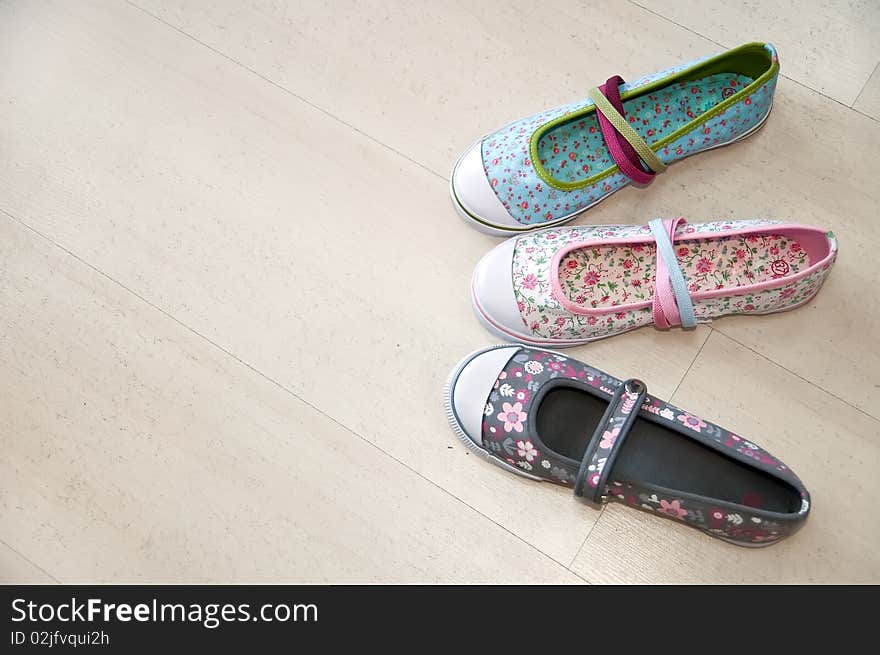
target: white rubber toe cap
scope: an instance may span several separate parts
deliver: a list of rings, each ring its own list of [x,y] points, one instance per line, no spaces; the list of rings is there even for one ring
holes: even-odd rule
[[[482,424],[487,401],[496,380],[513,355],[519,350],[519,345],[489,350],[476,355],[465,364],[454,381],[451,396],[452,407],[456,418],[466,435],[477,445],[482,445]]]
[[[520,313],[515,296],[512,275],[513,258],[517,237],[512,237],[494,248],[477,264],[472,281],[474,298],[477,310],[488,322],[508,336],[513,337],[527,333],[526,325]]]
[[[486,176],[483,164],[481,148],[481,142],[477,142],[461,158],[453,171],[452,184],[455,195],[458,201],[466,211],[486,223],[499,229],[515,229],[522,230],[524,226],[511,217],[497,196]]]

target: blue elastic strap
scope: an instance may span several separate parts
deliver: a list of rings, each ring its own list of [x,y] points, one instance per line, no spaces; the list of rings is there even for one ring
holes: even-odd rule
[[[691,298],[687,288],[687,285],[674,252],[673,245],[661,218],[650,220],[649,225],[655,239],[658,253],[663,259],[666,266],[683,327],[688,328],[696,327],[697,323]]]

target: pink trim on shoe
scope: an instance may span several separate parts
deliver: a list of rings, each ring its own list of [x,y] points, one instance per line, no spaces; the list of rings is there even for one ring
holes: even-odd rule
[[[799,224],[773,224],[765,226],[715,232],[710,235],[685,233],[672,236],[673,243],[710,238],[714,240],[726,237],[746,235],[779,234],[793,237],[798,233],[822,240],[818,250],[814,245],[814,241],[807,241],[804,245],[812,264],[794,274],[753,284],[692,293],[691,297],[694,301],[756,292],[785,286],[809,275],[833,260],[834,252],[829,248],[825,230]],[[636,244],[650,245],[655,241],[647,226],[644,226],[645,236],[610,239],[594,239],[567,244],[555,252],[550,263],[550,280],[552,296],[568,311],[577,315],[597,315],[643,309],[655,305],[653,300],[595,308],[573,302],[566,295],[560,282],[559,273],[561,260],[568,254],[578,249],[613,245]],[[675,314],[666,314],[667,320]],[[657,267],[661,265],[658,256]]]
[[[681,325],[681,317],[671,283],[665,260],[658,252],[656,257],[655,268],[655,279],[654,296],[652,306],[652,314],[655,325],[661,329],[668,329],[674,326]],[[680,217],[673,219],[662,219],[665,230],[673,242],[678,225],[686,221]]]

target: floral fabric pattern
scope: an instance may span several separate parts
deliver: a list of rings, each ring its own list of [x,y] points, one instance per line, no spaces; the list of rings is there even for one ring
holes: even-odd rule
[[[754,81],[748,77],[732,74],[720,74],[689,82],[680,82],[653,93],[624,101],[624,114],[635,131],[650,145],[681,128],[725,99]],[[574,122],[560,125],[543,136],[537,144],[541,163],[553,179],[567,182],[577,182],[603,171],[614,164],[602,135],[596,115],[592,114]]]
[[[547,184],[537,173],[531,160],[530,137],[542,125],[566,115],[592,106],[592,100],[585,99],[513,122],[483,139],[481,148],[485,174],[497,196],[510,215],[522,225],[535,225],[564,218],[574,214],[630,183],[629,179],[617,170],[600,178],[593,184],[566,191]],[[707,108],[697,115],[693,107],[684,109],[684,116],[689,110],[693,115],[693,128],[655,153],[666,164],[715,146],[733,141],[759,124],[770,111],[778,74],[752,90],[747,96],[720,112],[706,118]],[[571,181],[570,175],[573,170],[576,180],[599,175],[613,163],[588,140],[579,138],[571,131],[565,133],[573,148],[576,140],[575,159],[571,160],[572,151],[563,151],[558,142],[563,133],[553,130],[549,136],[555,136],[556,143],[546,137],[542,141],[542,165],[548,165],[562,175],[558,178],[550,171],[550,176],[561,181]],[[641,87],[695,65],[709,58],[705,57],[639,79],[621,86],[620,93]],[[645,137],[652,128],[655,134],[648,137],[656,141],[663,137],[656,134],[657,129],[673,130],[672,117],[665,117],[655,126],[632,124],[636,130],[643,129]],[[718,94],[719,80],[712,79],[705,92],[712,88]],[[592,137],[589,123],[583,122],[586,135]],[[771,45],[766,47],[775,61],[776,54]],[[665,114],[667,102],[660,106],[661,114]],[[575,125],[578,134],[582,133],[579,120]],[[670,104],[670,114],[679,112]],[[703,95],[701,86],[694,95]],[[671,123],[663,128],[663,124],[667,119]],[[656,101],[650,109],[656,112]],[[722,86],[721,99],[726,97]]]
[[[678,242],[675,249],[680,268],[691,292],[712,291],[727,287],[740,287],[780,278],[794,274],[809,264],[806,253],[799,242],[781,235],[734,236]],[[562,260],[560,268],[560,281],[567,297],[578,305],[588,301],[590,307],[613,306],[652,299],[655,279],[656,249],[654,245],[635,244],[604,246],[578,249],[566,255]]]
[[[518,308],[528,331],[537,338],[565,340],[596,339],[653,324],[652,307],[623,311],[615,310],[615,304],[649,301],[653,296],[655,247],[645,244],[642,250],[599,248],[601,262],[597,263],[580,248],[561,261],[560,280],[567,297],[577,303],[598,308],[607,306],[610,310],[596,315],[577,315],[565,309],[551,291],[550,264],[555,253],[566,245],[591,240],[651,237],[648,226],[617,225],[613,226],[582,226],[553,228],[517,237],[512,264],[512,280]],[[779,284],[763,290],[743,292],[732,289],[729,295],[693,300],[694,310],[698,320],[704,321],[730,314],[757,314],[778,311],[803,303],[817,293],[832,266],[838,243],[830,232],[827,236],[832,256],[826,264],[789,283],[785,279],[808,269],[803,250],[796,241],[746,236],[744,248],[737,239],[724,240],[724,233],[781,224],[777,221],[755,219],[744,221],[720,221],[698,224],[683,224],[677,229],[675,246],[680,260],[684,262],[691,292],[714,288],[720,283],[730,286],[753,275],[763,281],[770,280]],[[605,255],[613,258],[613,270]],[[782,266],[787,266],[787,274],[782,274]]]
[[[497,419],[503,423],[505,432],[512,432],[510,431],[520,432],[524,431],[522,422],[527,418],[526,412],[522,412],[522,403],[518,402],[513,405],[504,402],[502,406],[502,411],[497,414]]]
[[[590,496],[594,495],[602,480],[602,475],[620,437],[622,428],[634,410],[638,409],[636,405],[639,399],[639,393],[635,393],[625,389],[616,403],[607,422],[603,427],[601,437],[591,454],[588,455],[590,460],[586,468],[586,484],[590,491]]]
[[[809,495],[798,478],[787,466],[752,442],[716,425],[647,394],[638,410],[640,417],[651,419],[676,431],[687,430],[690,437],[726,454],[731,458],[785,481],[799,491],[802,499],[800,509],[789,514],[772,514],[750,505],[749,497],[738,504],[615,478],[613,469],[603,491],[609,499],[684,522],[714,535],[733,541],[762,544],[775,541],[795,532],[805,520],[810,508]],[[610,401],[622,381],[576,360],[541,349],[520,348],[508,362],[490,392],[482,426],[482,445],[491,456],[534,477],[570,487],[574,485],[580,463],[560,456],[543,446],[534,429],[532,418],[538,408],[533,404],[542,387],[553,380],[565,380],[576,386],[592,389],[595,394]],[[619,436],[611,425],[602,435],[590,464],[588,483],[593,487],[598,484],[608,455],[617,444]],[[510,404],[502,390],[512,395],[524,390],[529,398],[516,412],[518,421],[524,425],[522,433],[508,428],[509,418],[503,404]]]

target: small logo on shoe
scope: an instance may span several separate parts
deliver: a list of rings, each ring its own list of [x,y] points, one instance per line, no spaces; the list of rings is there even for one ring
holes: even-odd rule
[[[735,89],[731,87],[724,87],[722,90],[722,99],[726,99],[730,97],[736,93],[736,89]]]

